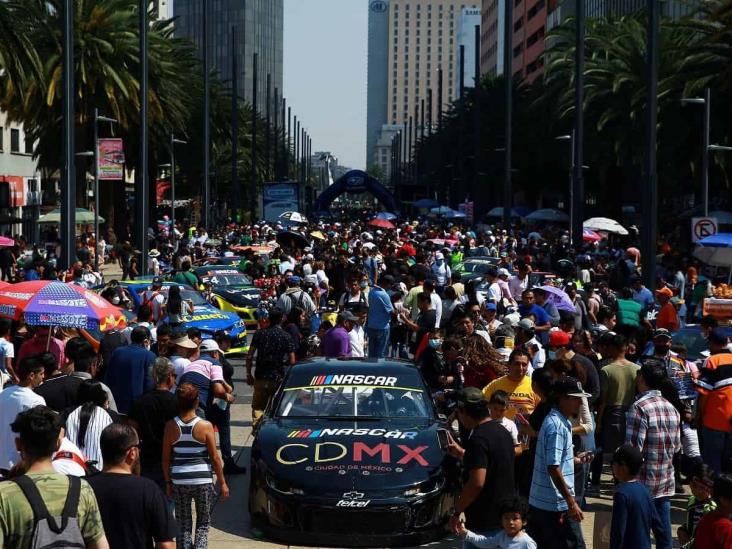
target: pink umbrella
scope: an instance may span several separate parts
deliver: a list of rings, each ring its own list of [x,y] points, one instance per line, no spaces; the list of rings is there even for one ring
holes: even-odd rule
[[[583,240],[586,242],[598,242],[604,238],[598,233],[590,229],[585,228],[583,231]]]
[[[394,229],[396,228],[394,224],[389,221],[382,219],[374,219],[369,222],[369,225],[385,229]]]
[[[15,245],[15,241],[11,238],[0,236],[0,247],[11,247]]]

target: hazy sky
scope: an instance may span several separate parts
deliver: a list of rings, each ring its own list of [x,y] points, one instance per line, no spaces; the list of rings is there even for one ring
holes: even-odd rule
[[[366,0],[284,0],[284,84],[286,100],[312,137],[314,151],[328,150],[334,154],[342,165],[361,169],[365,168],[367,47],[368,6]]]

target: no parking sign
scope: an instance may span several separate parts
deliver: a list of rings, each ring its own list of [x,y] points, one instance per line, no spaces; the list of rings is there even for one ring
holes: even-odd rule
[[[709,217],[698,217],[696,218],[692,218],[691,222],[692,234],[692,241],[697,242],[702,239],[718,233],[718,223],[717,218]]]

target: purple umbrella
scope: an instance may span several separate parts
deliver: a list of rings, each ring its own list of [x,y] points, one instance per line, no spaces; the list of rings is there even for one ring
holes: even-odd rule
[[[548,301],[554,303],[558,310],[563,310],[568,312],[575,313],[576,309],[572,301],[567,294],[567,293],[559,288],[549,285],[545,285],[540,287],[540,288],[546,292]]]

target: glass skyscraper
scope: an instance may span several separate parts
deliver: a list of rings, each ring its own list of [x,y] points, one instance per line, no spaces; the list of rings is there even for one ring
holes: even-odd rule
[[[261,111],[265,105],[267,73],[271,75],[272,89],[279,88],[281,97],[283,86],[283,0],[175,0],[173,7],[175,31],[175,36],[189,38],[200,50],[202,42],[203,2],[207,3],[209,66],[219,72],[219,78],[229,87],[232,79],[232,27],[237,26],[238,39],[236,46],[239,96],[251,103],[253,96],[253,54],[258,52],[258,100]]]

